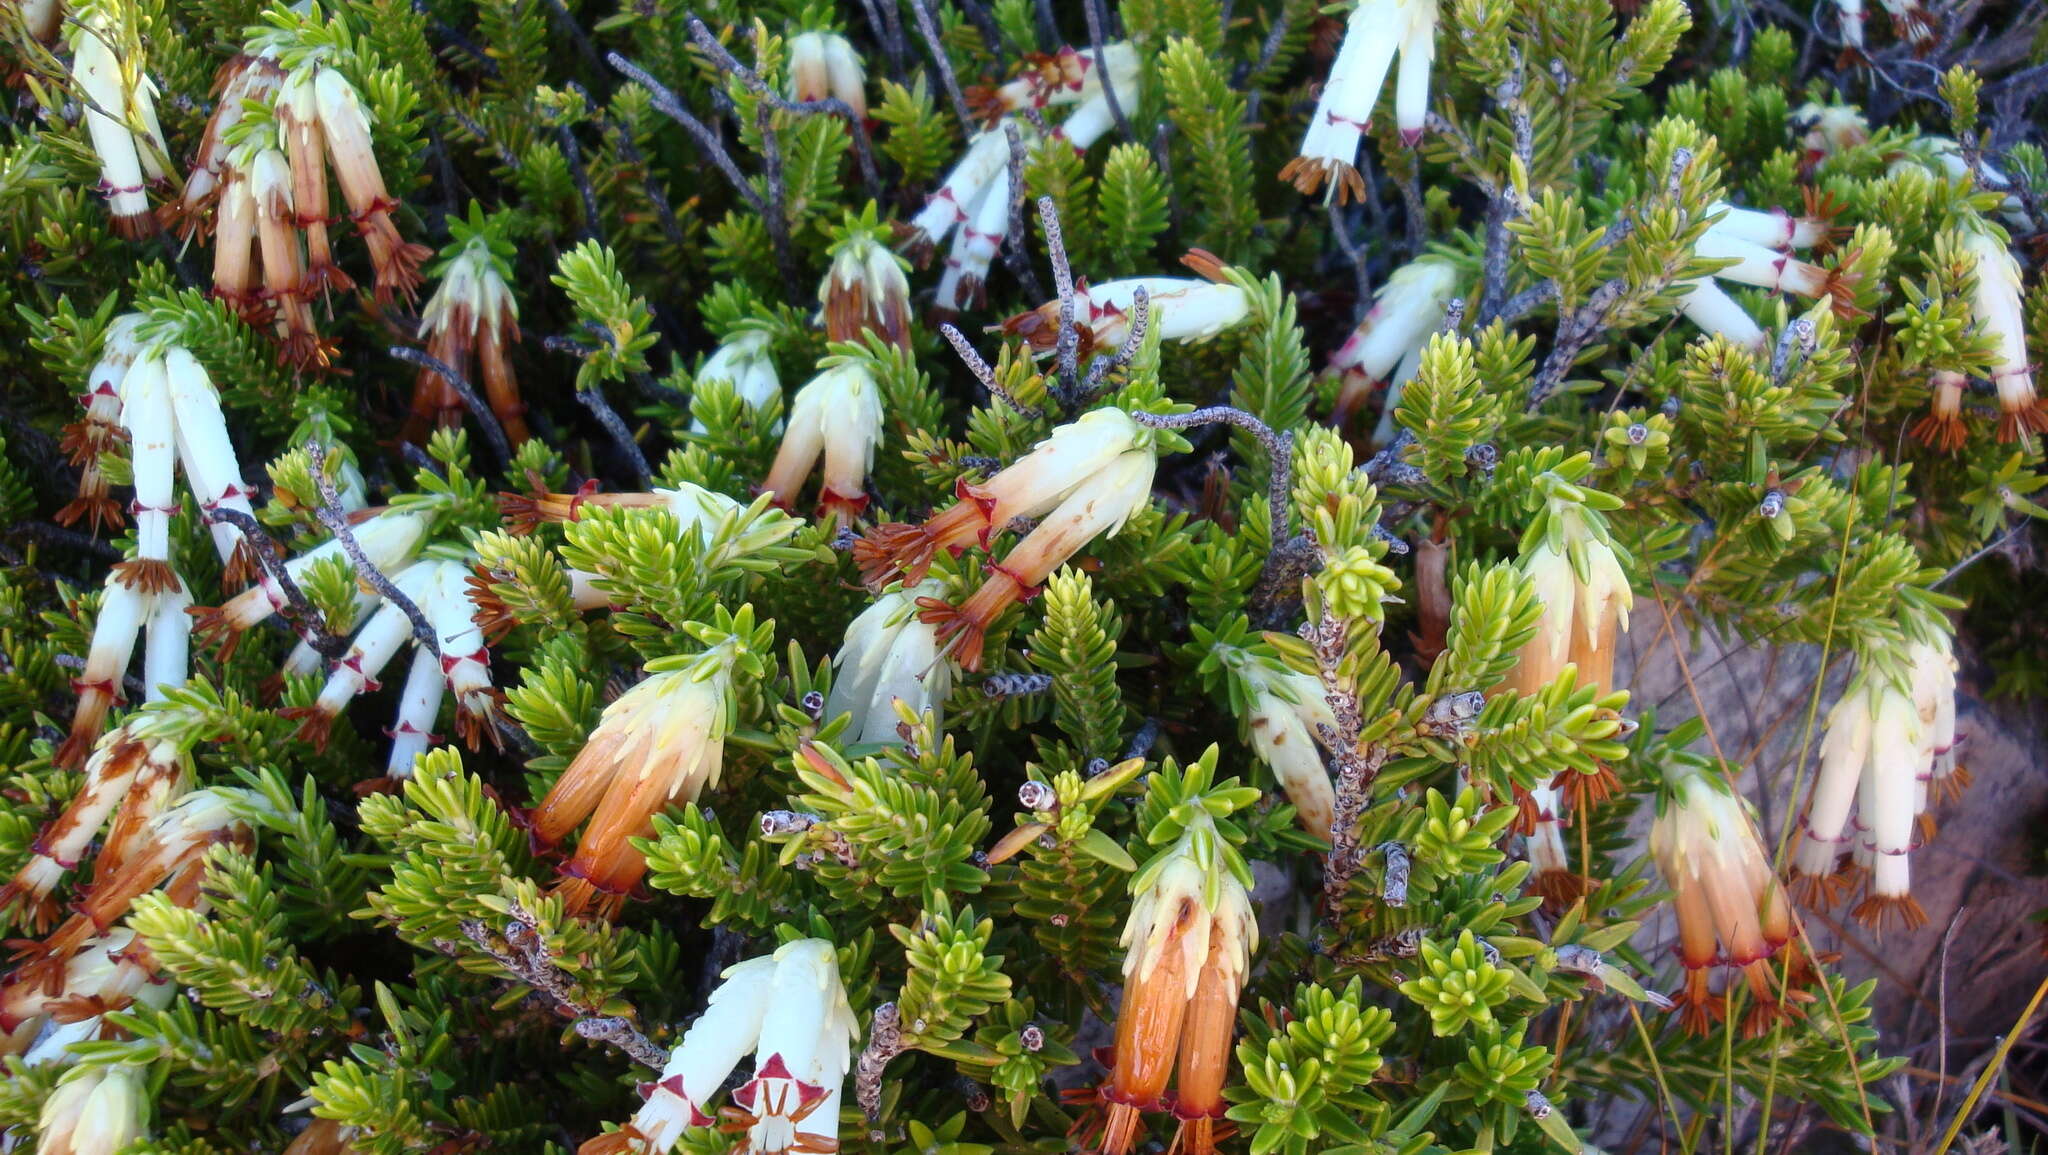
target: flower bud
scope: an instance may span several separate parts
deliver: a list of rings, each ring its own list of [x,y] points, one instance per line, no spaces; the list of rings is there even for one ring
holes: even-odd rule
[[[784,509],[791,509],[807,475],[823,459],[820,510],[842,528],[852,522],[867,505],[866,480],[875,452],[882,439],[884,414],[881,390],[863,360],[844,360],[816,375],[793,399],[782,443],[762,488]]]
[[[506,280],[510,270],[502,254],[494,251],[491,237],[480,230],[470,233],[440,267],[440,282],[422,310],[420,333],[428,342],[427,353],[470,381],[481,379],[486,399],[514,449],[531,437],[523,416],[526,409],[508,357],[509,346],[520,339],[515,298]],[[406,439],[421,443],[433,427],[460,427],[466,407],[454,385],[438,371],[423,367],[416,376],[412,408],[403,432]]]
[[[930,710],[937,717],[954,683],[952,664],[941,652],[936,629],[919,619],[919,599],[940,597],[944,586],[935,580],[882,594],[846,628],[844,644],[835,659],[835,678],[823,714],[828,719],[850,712],[853,720],[844,740],[859,744],[899,742],[895,704],[898,700],[918,715]]]
[[[836,33],[809,31],[791,37],[788,44],[790,67],[789,99],[798,102],[837,99],[846,104],[857,118],[866,118],[863,64],[849,41]]]
[[[858,228],[847,239],[834,247],[830,267],[818,291],[827,335],[831,341],[858,341],[870,330],[901,350],[910,348],[909,287],[901,258]]]
[[[781,385],[771,353],[771,337],[761,329],[744,329],[730,336],[716,348],[694,375],[694,384],[699,387],[711,381],[722,380],[730,383],[738,399],[750,409],[759,409],[781,396]],[[707,431],[701,420],[693,419],[691,431],[698,434]]]
[[[66,1074],[43,1107],[38,1124],[37,1155],[114,1155],[145,1135],[149,1112],[149,1098],[145,1093],[143,1068],[125,1065],[112,1066],[96,1065],[78,1066]]]

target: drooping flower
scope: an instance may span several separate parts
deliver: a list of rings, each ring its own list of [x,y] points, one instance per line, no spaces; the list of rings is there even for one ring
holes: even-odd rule
[[[68,958],[54,982],[13,973],[0,983],[0,1055],[19,1054],[31,1065],[57,1057],[72,1043],[96,1038],[104,1027],[103,1016],[138,1004],[160,1006],[172,992],[172,983],[154,976],[154,962],[133,930],[122,926],[93,939]]]
[[[938,626],[938,638],[949,647],[963,670],[980,670],[985,632],[1002,612],[1034,595],[1052,572],[1099,536],[1114,536],[1132,516],[1149,504],[1157,459],[1150,445],[1118,455],[1071,490],[1000,562],[987,562],[988,577],[974,593],[957,606],[935,598],[919,598],[922,621]]]
[[[791,37],[788,44],[790,71],[787,95],[792,101],[807,102],[832,98],[846,104],[856,117],[865,119],[867,112],[864,87],[865,76],[861,59],[849,41],[835,32],[807,31]]]
[[[158,700],[166,690],[183,684],[189,673],[189,639],[193,624],[187,612],[193,601],[181,581],[166,590],[144,592],[123,584],[118,573],[110,573],[102,594],[86,663],[71,685],[78,697],[67,738],[51,756],[56,766],[77,767],[100,738],[111,706],[125,698],[124,681],[139,636],[145,640],[143,679],[146,701]]]
[[[1516,664],[1502,684],[1502,689],[1525,697],[1542,693],[1573,667],[1578,685],[1611,689],[1619,636],[1626,632],[1633,599],[1624,555],[1613,542],[1603,516],[1582,502],[1554,496],[1547,503],[1547,523],[1527,546],[1520,563],[1542,608],[1535,633],[1518,651]],[[1569,785],[1584,803],[1606,797],[1614,789],[1611,775],[1603,769],[1590,777],[1574,771],[1535,786],[1523,799],[1517,827],[1525,836],[1533,874],[1531,886],[1553,908],[1567,908],[1586,892],[1589,881],[1569,869],[1562,833],[1564,788]]]
[[[1141,65],[1136,48],[1127,42],[1105,43],[1101,50],[1104,69],[1098,69],[1095,51],[1063,46],[1053,54],[1026,54],[1024,72],[1000,87],[968,89],[969,103],[983,119],[991,122],[1005,115],[1029,108],[1041,109],[1053,105],[1082,103],[1100,95],[1105,80],[1122,98],[1137,82]]]
[[[1250,301],[1244,290],[1229,282],[1217,257],[1197,248],[1181,258],[1184,265],[1203,276],[1202,280],[1154,277],[1113,281],[1095,285],[1077,283],[1074,315],[1080,356],[1119,349],[1130,335],[1137,297],[1141,291],[1146,296],[1147,329],[1158,333],[1162,340],[1197,342],[1207,340],[1249,319]],[[1056,300],[1004,320],[1001,327],[1005,335],[1024,339],[1037,354],[1044,355],[1056,349],[1062,304]]]
[[[919,619],[919,600],[941,596],[943,584],[929,580],[882,594],[847,626],[843,645],[835,658],[835,678],[824,708],[827,720],[846,712],[853,718],[844,740],[859,744],[896,742],[899,720],[893,703],[901,701],[916,715],[929,711],[938,716],[953,685],[953,666],[942,650],[935,628]]]
[[[1680,936],[1679,957],[1687,972],[1682,1021],[1693,1033],[1703,1033],[1722,1012],[1721,998],[1710,991],[1708,969],[1719,964],[1742,969],[1753,1000],[1744,1031],[1753,1036],[1766,1030],[1779,1017],[1793,1012],[1799,998],[1789,983],[1781,988],[1768,960],[1796,936],[1796,921],[1742,802],[1711,772],[1689,766],[1678,773],[1661,797],[1649,844],[1666,884],[1672,888]]]
[[[574,855],[559,868],[564,877],[557,889],[572,916],[594,908],[603,917],[612,919],[648,869],[645,857],[631,846],[631,839],[651,836],[655,814],[696,800],[705,788],[716,786],[722,769],[723,745],[731,724],[735,647],[730,643],[688,659],[661,659],[649,664],[649,675],[608,706],[583,747],[530,817],[533,838],[541,847],[554,847],[589,818]]]
[[[910,291],[903,260],[881,243],[870,216],[867,227],[858,219],[850,219],[845,236],[832,248],[830,265],[818,293],[828,340],[836,341],[859,341],[870,330],[902,350],[910,347]]]
[[[986,549],[993,535],[1017,519],[1042,517],[1120,455],[1150,445],[1150,431],[1121,409],[1105,406],[1057,428],[1028,454],[978,485],[962,479],[956,485],[956,503],[920,524],[890,523],[873,528],[853,546],[853,555],[869,588],[876,590],[899,578],[907,584],[921,583],[939,549],[957,555],[971,546]]]
[[[390,732],[393,742],[387,763],[386,780],[394,782],[411,778],[414,762],[435,740],[433,729],[444,693],[453,690],[456,700],[456,728],[470,748],[475,750],[487,736],[497,746],[501,741],[492,722],[501,696],[492,684],[484,632],[475,619],[474,608],[468,596],[470,575],[465,564],[442,558],[430,563],[435,569],[419,605],[433,627],[438,651],[417,644],[401,694],[398,716]]]
[[[2023,270],[2002,241],[1982,225],[1965,231],[1964,243],[1975,264],[1972,311],[1981,330],[1995,339],[1996,347],[1989,376],[1997,392],[2001,413],[1996,429],[2001,443],[2048,431],[2048,416],[2037,397],[2026,347]]]
[[[825,368],[799,391],[792,402],[780,448],[761,487],[785,510],[794,508],[797,495],[814,467],[823,462],[819,510],[841,528],[850,524],[867,507],[866,478],[883,435],[884,410],[881,389],[865,359],[857,357],[829,357]]]
[[[954,228],[973,220],[973,211],[992,181],[1008,168],[1009,156],[1007,137],[998,129],[985,129],[971,139],[965,152],[924,207],[909,223],[898,230],[900,243],[906,256],[920,268],[928,264],[938,243],[944,240]]]
[[[688,1127],[709,1127],[723,1118],[723,1129],[745,1132],[738,1149],[749,1155],[826,1155],[837,1150],[839,1108],[858,1024],[847,1001],[833,945],[820,939],[804,939],[784,944],[771,955],[747,960],[725,970],[704,1011],[671,1053],[658,1081],[645,1089],[646,1102],[625,1126],[581,1144],[578,1155],[660,1155],[671,1150]],[[748,1052],[757,1056],[753,1077],[731,1094],[731,1104],[713,1116],[710,1101]]]
[[[0,911],[19,906],[21,922],[40,934],[59,912],[51,895],[62,876],[82,864],[90,846],[118,805],[120,816],[99,857],[101,871],[109,870],[135,849],[133,844],[143,826],[189,785],[190,771],[186,744],[160,734],[150,715],[135,715],[101,741],[84,766],[84,781],[63,812],[42,827],[31,845],[31,856],[6,886],[0,888]]]
[[[167,180],[165,165],[168,151],[155,111],[156,87],[144,70],[138,33],[113,15],[121,9],[89,4],[75,19],[70,38],[73,55],[72,77],[86,98],[85,121],[101,167],[101,184],[117,234],[132,241],[156,232],[157,222],[148,205],[146,186]]]
[[[1243,646],[1216,640],[1205,657],[1203,669],[1221,668],[1227,674],[1231,704],[1256,756],[1271,769],[1295,809],[1298,822],[1305,831],[1322,839],[1332,838],[1336,792],[1320,751],[1325,726],[1334,735],[1337,723],[1319,678],[1289,670],[1264,646]]]
[[[1398,54],[1400,60],[1395,99],[1396,122],[1404,142],[1411,147],[1420,141],[1426,117],[1438,14],[1438,0],[1359,0],[1350,15],[1346,32],[1297,155],[1279,174],[1304,194],[1314,194],[1327,180],[1338,203],[1364,199],[1364,183],[1354,166],[1358,148],[1385,79]]]
[[[410,562],[423,543],[433,518],[420,510],[387,508],[372,514],[353,526],[352,533],[370,564],[388,574]],[[221,643],[224,654],[230,652],[242,634],[291,605],[283,588],[266,572],[250,587],[222,605],[195,611],[198,634]],[[338,538],[330,540],[284,563],[285,573],[296,582],[303,580],[308,569],[329,559],[347,557]]]
[[[146,1134],[151,1099],[145,1090],[145,1068],[128,1064],[94,1064],[77,1066],[65,1074],[43,1106],[39,1119],[36,1155],[115,1155]]]
[[[1768,339],[1762,328],[1734,298],[1714,284],[1709,277],[1681,281],[1676,287],[1684,293],[1677,302],[1680,312],[1706,333],[1722,336],[1739,345],[1759,351],[1767,345]]]
[[[107,327],[100,358],[88,375],[87,391],[79,398],[86,411],[82,419],[65,427],[61,447],[79,474],[77,496],[54,516],[59,524],[69,526],[81,519],[89,519],[95,533],[108,526],[118,527],[126,523],[122,512],[109,495],[109,485],[100,468],[100,456],[122,440],[120,383],[143,349],[137,332],[145,318],[140,313],[118,315]]]
[[[1710,226],[1694,246],[1698,257],[1734,262],[1713,272],[1715,278],[1811,298],[1829,297],[1838,315],[1854,315],[1854,276],[1843,269],[1830,270],[1808,262],[1797,260],[1785,253],[1750,240],[1734,232],[1724,232]]]
[[[761,409],[772,399],[780,399],[781,385],[771,352],[772,335],[760,328],[743,328],[722,341],[693,376],[694,385],[700,387],[709,382],[722,380],[730,383],[738,399],[750,409]],[[706,427],[701,420],[693,417],[691,432],[706,433]]]
[[[1108,1109],[1100,1150],[1107,1155],[1125,1155],[1134,1144],[1143,1113],[1171,1108],[1179,1123],[1173,1149],[1197,1155],[1214,1155],[1215,1124],[1225,1113],[1221,1090],[1227,1077],[1239,995],[1259,933],[1250,900],[1248,871],[1207,808],[1192,808],[1195,814],[1176,839],[1132,877],[1134,903],[1119,942],[1126,950],[1111,1072],[1096,1094]]]
[[[1963,373],[1947,370],[1935,370],[1930,375],[1930,410],[1910,427],[1909,435],[1931,448],[1951,452],[1959,450],[1967,439],[1967,429],[1962,418],[1962,401],[1968,382]]]
[[[1330,419],[1341,430],[1363,404],[1372,389],[1385,382],[1411,356],[1419,366],[1419,353],[1431,334],[1442,327],[1450,301],[1458,294],[1461,278],[1456,265],[1440,257],[1423,257],[1398,268],[1375,293],[1373,306],[1331,358],[1329,367],[1344,379]],[[1399,388],[1389,388],[1385,409],[1391,413],[1399,402]]]
[[[450,220],[453,239],[433,271],[441,280],[422,311],[420,334],[428,341],[428,353],[471,382],[481,378],[485,398],[514,449],[531,437],[524,418],[526,409],[508,355],[509,345],[520,340],[517,305],[510,287],[512,249],[473,203],[468,221]],[[460,427],[466,409],[454,386],[436,370],[422,368],[416,378],[411,409],[402,436],[421,443],[434,427]]]
[[[1760,210],[1740,208],[1723,201],[1714,202],[1707,211],[1720,214],[1709,226],[1709,232],[1779,251],[1806,250],[1829,240],[1835,233],[1826,202],[1809,196],[1808,211],[1805,215],[1795,215],[1783,209]]]
[[[1878,929],[1895,921],[1909,928],[1924,924],[1926,916],[1911,893],[1909,854],[1914,844],[1915,821],[1928,807],[1931,784],[1946,792],[1959,784],[1955,759],[1954,663],[1943,637],[1941,645],[1919,640],[1905,647],[1902,671],[1863,668],[1830,712],[1792,866],[1793,879],[1803,898],[1816,905],[1834,902],[1850,880],[1844,851],[1858,871],[1867,872],[1864,897],[1853,912],[1858,919]]]
[[[273,52],[239,53],[228,60],[216,74],[213,91],[215,107],[206,124],[200,144],[180,198],[159,210],[163,224],[187,239],[211,230],[209,217],[222,193],[231,138],[246,113],[248,104],[267,105],[286,79]]]

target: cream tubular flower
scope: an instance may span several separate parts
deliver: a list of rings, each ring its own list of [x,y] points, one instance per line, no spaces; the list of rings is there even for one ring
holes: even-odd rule
[[[488,736],[495,746],[500,740],[493,722],[499,701],[491,678],[489,654],[482,631],[474,620],[474,608],[467,594],[468,567],[463,563],[443,558],[433,563],[434,570],[420,605],[437,634],[439,668],[456,700],[456,728],[472,751]]]
[[[432,729],[437,718],[447,682],[441,671],[441,663],[430,650],[420,647],[415,650],[400,697],[400,707],[391,733],[392,744],[387,760],[385,776],[389,781],[403,781],[412,777],[415,760],[430,749],[435,738]]]
[[[952,688],[953,672],[950,661],[942,653],[935,628],[917,619],[920,598],[940,598],[944,586],[938,581],[925,582],[884,593],[848,625],[842,647],[835,659],[835,678],[824,709],[827,720],[849,712],[853,720],[844,740],[857,744],[896,743],[898,719],[893,703],[901,700],[915,713],[932,712],[937,718]]]
[[[166,363],[161,349],[144,352],[124,377],[122,388],[122,420],[131,444],[131,463],[135,493],[131,510],[136,519],[136,556],[115,566],[113,572],[121,584],[150,595],[177,587],[178,580],[168,561],[170,518],[177,508],[173,487],[175,464],[174,418]]]
[[[116,26],[105,11],[90,7],[79,19],[71,35],[73,58],[72,76],[86,99],[85,120],[101,166],[101,190],[105,193],[116,232],[125,239],[139,239],[156,232],[157,223],[148,206],[146,184],[166,178],[159,159],[169,154],[154,110],[155,84],[142,72],[139,60],[124,61],[117,51],[126,30]]]
[[[1828,220],[1820,216],[1794,216],[1782,209],[1763,211],[1734,207],[1723,200],[1711,204],[1707,212],[1721,214],[1709,227],[1710,232],[1778,251],[1807,249],[1829,238],[1833,228]]]
[[[831,264],[818,292],[828,340],[857,342],[866,331],[873,331],[898,348],[910,348],[910,290],[900,257],[864,233],[857,233],[834,248]]]
[[[431,253],[422,245],[404,243],[389,215],[398,203],[389,196],[371,146],[368,118],[356,89],[336,69],[320,65],[313,81],[320,124],[338,181],[356,227],[369,246],[376,274],[375,289],[379,302],[388,305],[395,297],[413,298],[419,279],[419,266]]]
[[[883,435],[884,410],[880,387],[862,360],[846,360],[821,372],[798,392],[791,405],[781,447],[762,486],[784,510],[792,508],[807,476],[822,457],[823,465],[819,509],[841,527],[849,525],[867,506],[866,478]]]
[[[1461,280],[1455,264],[1441,258],[1424,257],[1398,268],[1375,293],[1374,304],[1330,360],[1330,368],[1343,376],[1343,382],[1332,416],[1332,423],[1342,429],[1362,406],[1372,389],[1412,358],[1419,369],[1419,354],[1431,334],[1442,327],[1450,301],[1457,296]],[[1390,390],[1385,410],[1390,415],[1398,401],[1397,395]]]
[[[391,573],[410,561],[420,548],[430,524],[430,516],[416,511],[388,509],[354,527],[353,532],[368,561],[380,571]],[[282,588],[267,574],[262,574],[256,583],[219,607],[198,612],[196,630],[203,636],[223,638],[225,648],[231,648],[242,633],[290,605]],[[346,556],[338,539],[332,539],[285,563],[285,572],[296,581],[303,580],[307,569],[328,559]]]
[[[114,1155],[145,1136],[150,1100],[144,1091],[144,1069],[131,1065],[81,1065],[66,1073],[44,1105],[39,1119],[36,1155]]]
[[[1101,47],[1107,77],[1097,68],[1095,51],[1064,47],[1050,55],[1026,54],[1027,68],[1019,77],[997,88],[969,88],[967,95],[970,104],[983,119],[990,120],[1028,108],[1044,108],[1050,105],[1081,103],[1101,93],[1105,80],[1122,96],[1136,85],[1141,65],[1135,48],[1127,42],[1113,42]]]
[[[1695,245],[1697,256],[1719,260],[1734,260],[1734,264],[1714,271],[1715,278],[1811,298],[1829,297],[1838,313],[1853,312],[1853,282],[1839,270],[1832,271],[1801,261],[1760,244],[1710,228]]]
[[[1114,536],[1135,513],[1149,505],[1157,458],[1149,446],[1123,453],[1076,488],[998,563],[988,562],[989,575],[979,589],[958,607],[925,598],[921,620],[939,626],[940,641],[956,644],[955,657],[965,671],[980,670],[985,631],[1003,611],[1033,595],[1051,573],[1099,536]]]
[[[1326,840],[1333,836],[1335,795],[1331,778],[1319,749],[1321,725],[1335,729],[1336,723],[1320,679],[1290,671],[1248,670],[1241,675],[1252,706],[1246,719],[1254,754],[1273,771],[1305,831]]]
[[[867,114],[864,87],[865,77],[862,62],[848,40],[836,33],[812,31],[798,34],[789,40],[790,79],[786,95],[793,101],[807,102],[832,98],[845,103],[856,116],[864,119]]]
[[[2022,270],[2006,246],[1984,228],[1973,228],[1965,234],[1965,247],[1975,260],[1975,287],[1972,297],[1972,310],[1981,331],[1993,337],[1997,344],[1989,376],[1997,392],[2001,413],[1997,429],[2000,442],[2014,441],[2031,434],[2048,432],[2048,417],[2038,400],[2026,349]]]
[[[728,653],[680,669],[651,674],[607,707],[585,745],[530,817],[533,838],[545,848],[558,844],[586,818],[590,819],[573,857],[559,868],[565,877],[557,888],[572,916],[594,907],[603,917],[613,917],[647,870],[646,860],[629,842],[652,833],[654,816],[665,809],[696,800],[705,788],[716,785],[722,769],[723,745],[729,726],[731,659]]]
[[[212,229],[207,217],[220,197],[228,162],[228,138],[245,114],[247,101],[267,105],[283,83],[285,77],[272,52],[241,54],[230,59],[217,74],[214,93],[217,102],[202,135],[201,143],[180,199],[164,208],[164,223],[186,239]],[[287,109],[279,108],[280,118],[288,116]]]
[[[54,1050],[97,1036],[103,1013],[127,1008],[131,1003],[153,1001],[142,995],[147,990],[166,997],[172,984],[155,980],[147,967],[134,961],[136,933],[124,926],[93,939],[66,960],[60,981],[53,985],[22,981],[13,975],[0,982],[0,1055],[21,1053],[28,1064],[54,1057]],[[24,1028],[47,1027],[44,1039],[23,1038]],[[49,1037],[63,1038],[57,1047],[49,1046]]]
[[[1405,143],[1412,146],[1420,140],[1427,111],[1429,77],[1437,20],[1437,0],[1359,0],[1349,16],[1345,35],[1296,158],[1283,167],[1279,175],[1304,193],[1313,194],[1329,181],[1339,204],[1363,198],[1364,184],[1355,167],[1356,153],[1383,84],[1398,52],[1402,57],[1396,92],[1397,123]]]
[[[1224,279],[1222,264],[1211,254],[1197,248],[1183,257],[1183,263],[1206,278],[1135,278],[1079,287],[1074,318],[1079,332],[1079,350],[1082,355],[1121,348],[1130,335],[1138,295],[1145,294],[1148,331],[1157,331],[1162,340],[1197,342],[1207,340],[1247,320],[1250,314],[1250,300],[1242,289]],[[1008,336],[1022,337],[1037,355],[1047,355],[1057,347],[1061,303],[1056,300],[1004,320],[1001,330]]]
[[[743,329],[728,338],[718,346],[694,375],[694,383],[699,386],[711,381],[722,380],[731,384],[737,396],[748,408],[757,410],[781,395],[781,385],[771,353],[771,337],[765,330]],[[701,420],[693,419],[691,432],[702,433],[707,431]]]
[[[727,1128],[744,1128],[747,1140],[737,1149],[752,1155],[824,1155],[837,1149],[838,1108],[858,1026],[847,1000],[832,944],[816,938],[783,944],[773,955],[748,960],[726,969],[705,1010],[671,1054],[659,1081],[647,1089],[647,1102],[625,1127],[582,1144],[578,1155],[659,1155],[672,1149],[687,1128],[713,1125],[709,1102],[748,1051],[757,1055],[753,1077],[732,1093]]]
[[[853,554],[870,589],[878,590],[898,578],[911,585],[922,581],[938,551],[960,552],[974,545],[986,549],[993,535],[1018,518],[1037,518],[1052,510],[1083,482],[1123,454],[1150,443],[1150,433],[1123,409],[1105,406],[1057,428],[1027,454],[979,485],[962,479],[956,485],[956,503],[921,524],[892,523],[876,527],[854,545]]]
[[[262,317],[262,297],[256,281],[257,207],[247,174],[231,168],[224,179],[217,209],[212,295],[235,308],[244,319],[253,323]]]

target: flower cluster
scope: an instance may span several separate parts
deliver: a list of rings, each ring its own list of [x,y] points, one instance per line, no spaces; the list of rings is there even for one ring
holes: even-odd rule
[[[1794,216],[1782,210],[1759,211],[1717,203],[1710,210],[1716,215],[1695,247],[1696,257],[1728,262],[1710,276],[1682,282],[1684,294],[1678,301],[1680,311],[1699,328],[1753,348],[1762,348],[1767,340],[1762,330],[1739,303],[1712,282],[1716,279],[1814,298],[1828,297],[1840,315],[1853,315],[1854,278],[1840,269],[1832,270],[1791,257],[1791,252],[1809,249],[1830,239],[1834,232],[1826,215],[1817,207],[1806,216]]]
[[[1341,385],[1329,420],[1340,429],[1346,428],[1376,387],[1385,382],[1388,390],[1380,429],[1374,439],[1383,442],[1391,435],[1391,420],[1405,385],[1419,373],[1422,353],[1429,336],[1443,326],[1449,304],[1458,294],[1463,278],[1455,263],[1439,257],[1424,257],[1399,267],[1375,293],[1374,304],[1331,358],[1328,368],[1341,376]]]
[[[469,221],[449,220],[452,239],[439,264],[428,272],[441,280],[421,312],[420,335],[428,341],[427,353],[470,381],[480,368],[485,398],[514,449],[531,437],[525,422],[525,407],[508,355],[508,345],[519,340],[517,304],[508,282],[513,249],[473,203]],[[461,426],[465,405],[456,387],[439,372],[423,366],[416,379],[411,410],[402,432],[406,439],[419,443],[435,428]]]
[[[156,87],[146,74],[136,29],[115,17],[118,5],[89,4],[74,18],[69,39],[73,53],[72,77],[84,98],[86,124],[101,167],[100,191],[104,193],[116,232],[125,239],[139,239],[156,231],[156,221],[148,206],[147,186],[169,180],[168,149],[155,110]]]

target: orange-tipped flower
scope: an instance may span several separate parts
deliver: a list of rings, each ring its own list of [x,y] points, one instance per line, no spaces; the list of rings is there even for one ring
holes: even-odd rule
[[[653,818],[665,809],[696,800],[705,788],[716,785],[722,769],[723,743],[729,729],[733,689],[730,652],[716,649],[683,665],[652,673],[608,706],[587,742],[531,816],[532,837],[545,848],[561,843],[586,818],[590,820],[572,857],[560,868],[565,878],[558,888],[571,915],[594,908],[611,918],[648,869],[645,857],[630,842],[653,833]]]
[[[139,312],[117,316],[109,325],[104,338],[100,358],[88,376],[87,392],[80,399],[85,408],[85,417],[65,428],[61,447],[80,474],[77,497],[54,516],[57,523],[68,526],[83,518],[89,519],[95,532],[106,526],[121,527],[125,517],[109,495],[109,486],[99,466],[100,455],[118,444],[125,435],[121,425],[121,382],[143,349],[136,333],[145,319]]]
[[[1701,1034],[1720,1012],[1720,1001],[1708,990],[1708,967],[1729,966],[1742,969],[1755,1002],[1745,1028],[1753,1034],[1767,1027],[1774,1017],[1791,1012],[1792,994],[1779,988],[1767,960],[1796,935],[1795,918],[1755,832],[1744,803],[1711,773],[1689,768],[1670,784],[1652,828],[1649,845],[1668,886],[1672,888],[1680,935],[1679,955],[1687,973],[1683,1020],[1688,1029]]]
[[[217,102],[204,130],[200,146],[179,200],[162,208],[163,225],[175,229],[185,240],[212,231],[210,216],[220,198],[228,166],[229,137],[245,115],[248,102],[267,103],[286,78],[272,53],[238,54],[222,65],[215,78],[214,93]]]
[[[1149,503],[1157,459],[1150,445],[1121,454],[1075,488],[1000,563],[988,562],[989,576],[975,593],[957,607],[934,598],[921,598],[922,620],[939,626],[939,640],[954,643],[954,655],[962,668],[972,672],[981,668],[985,632],[1006,609],[1035,595],[1048,576],[1098,536],[1114,536],[1132,516]]]
[[[1227,1075],[1239,994],[1258,935],[1241,861],[1224,842],[1207,810],[1196,809],[1197,816],[1172,845],[1148,862],[1131,883],[1136,899],[1120,940],[1126,949],[1112,1069],[1098,1096],[1107,1106],[1106,1130],[1099,1148],[1107,1155],[1123,1155],[1133,1147],[1143,1113],[1171,1108],[1181,1124],[1174,1148],[1201,1155],[1214,1152],[1215,1126],[1226,1110],[1221,1091]],[[1169,1078],[1175,1081],[1175,1095],[1167,1096]]]
[[[877,590],[899,578],[909,584],[921,582],[940,549],[956,555],[971,547],[986,549],[993,535],[1017,519],[1041,517],[1055,508],[1079,486],[1125,452],[1150,444],[1149,431],[1119,408],[1101,408],[1057,428],[1026,455],[983,483],[957,482],[956,503],[919,525],[893,523],[877,527],[854,545],[853,555],[869,588]]]
[[[531,437],[524,418],[526,408],[508,357],[509,345],[519,340],[516,303],[510,285],[507,245],[487,229],[480,214],[473,210],[469,224],[455,223],[457,238],[439,269],[441,281],[423,309],[420,332],[428,341],[428,353],[471,381],[481,378],[488,403],[515,449]],[[460,427],[465,406],[452,383],[436,371],[422,367],[416,379],[412,409],[403,431],[406,439],[421,443],[434,427]]]
[[[855,227],[847,238],[834,247],[831,264],[818,292],[828,339],[835,341],[858,341],[870,330],[900,349],[910,348],[910,292],[903,259],[877,241],[870,230]]]

